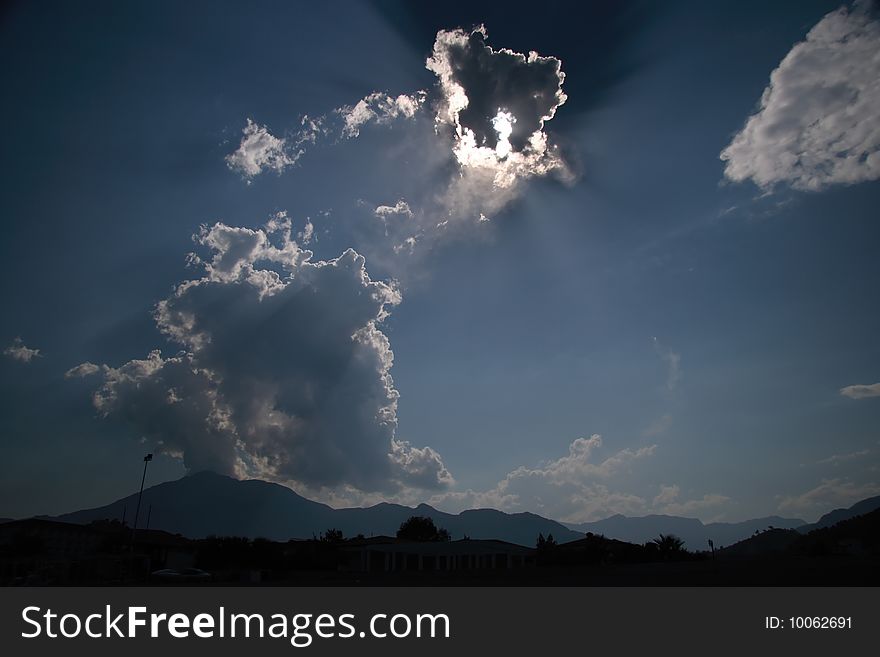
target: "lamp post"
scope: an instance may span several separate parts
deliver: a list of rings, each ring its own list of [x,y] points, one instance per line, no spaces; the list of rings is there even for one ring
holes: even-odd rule
[[[148,464],[153,458],[153,453],[148,453],[144,458],[144,467],[136,509],[131,538],[132,550],[133,552],[133,545],[138,519],[145,479]]]

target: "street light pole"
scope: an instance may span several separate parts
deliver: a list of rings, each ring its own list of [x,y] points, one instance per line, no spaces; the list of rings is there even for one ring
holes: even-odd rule
[[[136,509],[131,538],[132,550],[133,552],[133,546],[135,534],[137,527],[140,506],[148,463],[153,459],[153,454],[149,453],[144,458],[144,467]]]

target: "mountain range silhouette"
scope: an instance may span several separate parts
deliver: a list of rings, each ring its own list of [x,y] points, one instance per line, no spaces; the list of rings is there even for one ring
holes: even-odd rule
[[[208,535],[260,537],[276,540],[314,537],[332,528],[341,530],[345,536],[394,535],[405,520],[414,515],[429,517],[439,526],[448,530],[452,538],[493,538],[523,545],[534,545],[538,533],[551,534],[559,541],[573,540],[583,536],[559,523],[531,513],[508,514],[494,509],[467,510],[457,514],[443,513],[426,504],[415,507],[384,503],[365,508],[348,508],[338,509],[304,498],[285,486],[258,480],[242,481],[210,472],[202,472],[144,489],[138,526],[144,528],[148,512],[151,527],[197,539]],[[57,517],[61,521],[84,524],[99,519],[121,519],[125,510],[127,523],[132,524],[137,498],[136,493],[105,506],[68,513]]]
[[[341,530],[345,536],[394,535],[402,523],[412,515],[429,517],[440,527],[447,529],[454,540],[462,537],[496,539],[533,547],[538,534],[552,534],[557,541],[564,542],[582,538],[586,532],[639,544],[652,540],[660,534],[673,534],[683,539],[688,550],[706,550],[710,539],[719,547],[733,544],[768,528],[793,529],[806,533],[880,508],[880,496],[864,500],[847,509],[835,509],[810,525],[801,519],[770,516],[732,523],[703,523],[698,519],[664,515],[629,517],[618,514],[599,521],[576,524],[565,524],[531,513],[507,513],[493,509],[473,509],[456,514],[444,513],[424,503],[416,507],[385,503],[363,508],[335,508],[304,498],[286,486],[258,480],[244,481],[205,471],[144,489],[138,526],[144,528],[149,515],[149,526],[193,538],[215,535],[257,537],[279,540],[312,538],[332,528]],[[57,520],[83,524],[102,519],[123,519],[132,524],[137,498],[136,493],[104,506],[58,515]]]
[[[704,524],[699,519],[665,515],[650,515],[642,517],[629,517],[618,514],[596,522],[566,525],[573,530],[600,534],[620,540],[640,544],[655,538],[660,534],[672,534],[682,539],[689,550],[708,550],[708,541],[712,540],[716,546],[729,545],[748,537],[756,531],[761,531],[771,527],[790,529],[798,528],[806,524],[803,519],[769,516],[732,523],[718,522]]]

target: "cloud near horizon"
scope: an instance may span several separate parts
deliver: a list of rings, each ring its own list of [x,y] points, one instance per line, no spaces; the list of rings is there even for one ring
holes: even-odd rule
[[[847,507],[861,500],[880,494],[880,485],[871,482],[859,484],[849,479],[841,478],[822,479],[817,486],[799,495],[787,496],[782,498],[778,506],[781,512],[801,514],[816,518],[834,508]]]
[[[289,484],[312,494],[335,488],[392,494],[410,488],[434,490],[446,488],[454,482],[438,453],[429,447],[416,447],[396,436],[398,395],[390,373],[394,354],[380,326],[401,299],[400,291],[392,284],[372,280],[366,272],[364,258],[350,248],[333,260],[316,260],[291,237],[291,221],[281,212],[259,230],[218,224],[204,228],[193,238],[211,253],[207,260],[191,253],[190,262],[203,270],[203,276],[180,283],[171,296],[157,304],[154,315],[158,329],[182,351],[167,358],[157,348],[144,359],[134,359],[118,367],[83,363],[67,372],[69,377],[100,375],[103,383],[93,396],[94,407],[105,417],[119,419],[153,444],[157,451],[180,457],[191,472],[206,469],[243,478],[256,477]]]
[[[532,512],[564,522],[577,523],[593,521],[616,514],[641,515],[652,512],[677,513],[689,515],[713,510],[715,515],[730,499],[722,495],[710,494],[696,500],[681,500],[679,486],[660,486],[660,493],[652,500],[612,488],[614,478],[654,455],[658,445],[652,444],[633,449],[625,448],[602,458],[597,458],[604,445],[601,435],[594,434],[588,438],[579,438],[570,443],[567,455],[534,467],[521,466],[510,472],[491,489],[484,491],[451,491],[438,494],[429,499],[429,503],[447,511],[456,512],[466,509],[488,507],[508,512]]]
[[[880,26],[866,1],[849,9],[843,7],[828,14],[810,30],[804,41],[796,44],[771,74],[769,83],[762,95],[759,107],[720,155],[725,164],[724,177],[737,183],[749,179],[761,188],[770,189],[779,184],[786,184],[797,190],[817,191],[836,184],[848,185],[880,178]]]
[[[692,517],[703,512],[721,507],[730,501],[729,497],[718,494],[706,494],[699,498],[688,500],[681,500],[681,488],[677,485],[660,485],[660,492],[653,500],[653,506],[656,512],[669,515]]]

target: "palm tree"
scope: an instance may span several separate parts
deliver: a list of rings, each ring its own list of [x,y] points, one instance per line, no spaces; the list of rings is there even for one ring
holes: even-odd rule
[[[684,545],[684,541],[680,538],[671,534],[666,535],[660,534],[658,538],[652,540],[651,543],[656,546],[658,551],[663,557],[667,559],[673,556],[679,555],[685,552]]]

